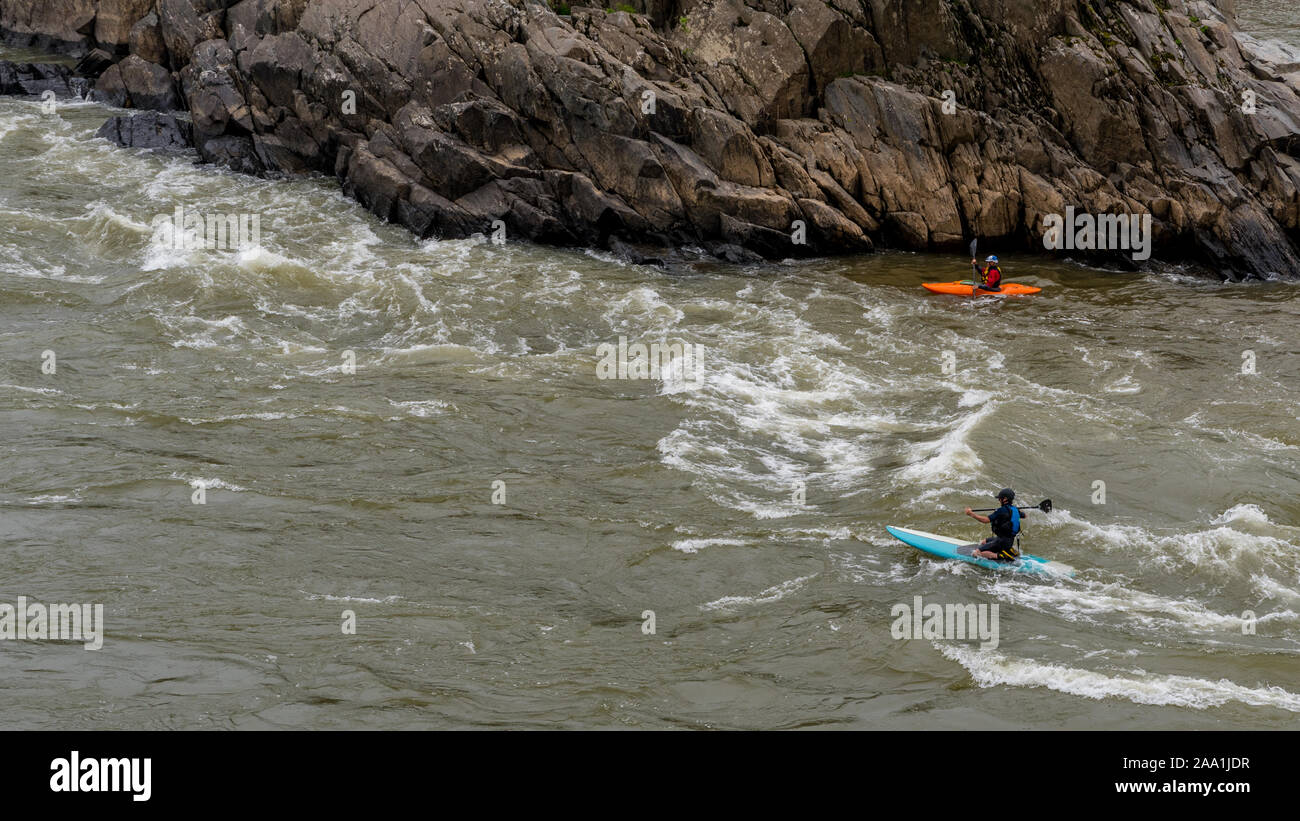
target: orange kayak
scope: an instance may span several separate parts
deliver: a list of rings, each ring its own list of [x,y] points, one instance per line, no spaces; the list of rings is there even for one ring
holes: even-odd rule
[[[959,281],[948,283],[924,283],[923,287],[932,292],[944,294],[972,296],[973,285],[968,281],[964,282]],[[1008,296],[1037,294],[1041,292],[1041,288],[1014,283],[1004,283],[1000,291],[988,291],[981,288],[978,295]]]

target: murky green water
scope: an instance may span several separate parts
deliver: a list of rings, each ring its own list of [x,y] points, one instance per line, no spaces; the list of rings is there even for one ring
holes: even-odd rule
[[[194,165],[189,158],[118,149],[91,136],[110,111],[82,103],[44,116],[38,103],[0,98],[0,426],[4,555],[0,601],[103,602],[108,633],[99,652],[64,643],[0,641],[6,681],[0,723],[11,728],[859,727],[1293,728],[1300,710],[1300,365],[1297,284],[1216,285],[1178,276],[1104,273],[1061,261],[1004,257],[1006,273],[1045,292],[1012,302],[928,296],[918,283],[966,276],[965,259],[895,254],[749,268],[706,266],[683,276],[624,264],[602,254],[475,241],[423,242],[374,220],[327,180],[267,182]],[[1038,580],[927,560],[884,534],[891,523],[975,539],[984,529],[956,512],[1009,483],[1029,502],[1050,495],[1057,511],[1030,518],[1029,550],[1074,565],[1075,580]],[[623,338],[704,346],[702,385],[596,379],[597,347]],[[920,594],[928,602],[999,605],[1001,644],[893,639],[891,608]],[[260,217],[260,251],[174,250],[154,246],[151,219],[176,209]],[[356,635],[342,633],[343,610],[356,612]]]
[[[35,48],[27,47],[0,45],[0,59],[18,63],[28,62],[72,66],[76,64],[78,59],[68,54],[54,53]]]
[[[1241,28],[1255,36],[1281,40],[1295,46],[1300,47],[1300,20],[1297,20],[1297,11],[1293,4],[1276,0],[1237,0],[1238,18]]]

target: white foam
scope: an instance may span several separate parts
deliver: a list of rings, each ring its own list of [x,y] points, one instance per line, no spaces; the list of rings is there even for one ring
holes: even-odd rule
[[[1205,530],[1173,534],[1159,534],[1137,525],[1120,524],[1098,525],[1075,517],[1067,510],[1058,507],[1044,522],[1051,524],[1072,524],[1078,527],[1086,537],[1099,542],[1102,550],[1142,554],[1167,571],[1182,566],[1196,567],[1200,572],[1214,572],[1225,576],[1238,577],[1256,570],[1261,562],[1278,574],[1300,579],[1300,551],[1292,541],[1272,535],[1246,533],[1229,526],[1225,522],[1239,523],[1243,521],[1250,523],[1252,514],[1239,511],[1223,523]]]
[[[234,492],[246,491],[246,488],[215,478],[193,477],[188,477],[179,473],[173,472],[169,478],[176,480],[183,481],[195,488],[212,489],[212,488],[228,490]]]
[[[809,539],[823,541],[833,541],[857,538],[849,527],[812,527],[802,528],[796,527],[779,531],[771,531],[768,538],[772,541],[784,544],[791,539]]]
[[[40,495],[29,498],[26,503],[33,505],[49,504],[68,503],[74,503],[82,501],[80,497],[74,495],[70,496],[66,495],[48,494],[50,495]]]
[[[271,421],[299,418],[309,414],[281,412],[258,412],[256,413],[241,413],[205,418],[181,417],[180,421],[193,425],[217,424],[225,422],[250,420]]]
[[[684,313],[678,308],[669,304],[653,289],[645,285],[630,289],[622,298],[614,301],[605,315],[605,319],[616,332],[638,334],[661,333],[675,328],[684,317]]]
[[[700,606],[700,609],[707,611],[714,610],[729,610],[737,607],[776,602],[799,590],[806,582],[815,577],[815,574],[787,581],[769,588],[753,596],[726,596],[716,600]]]
[[[1252,587],[1263,600],[1273,599],[1288,600],[1294,602],[1300,602],[1300,591],[1263,574],[1254,574],[1251,578]],[[1267,618],[1283,618],[1294,621],[1298,617],[1293,611],[1285,611],[1285,613],[1277,614],[1270,613],[1260,618],[1261,622]]]
[[[267,271],[293,267],[309,270],[310,266],[300,261],[283,255],[269,249],[261,244],[252,248],[242,249],[235,253],[234,260],[239,267],[252,271]]]
[[[977,684],[982,687],[1006,686],[1048,689],[1093,699],[1120,698],[1141,704],[1184,707],[1201,710],[1236,702],[1253,706],[1270,707],[1300,713],[1300,696],[1276,686],[1246,687],[1225,679],[1215,681],[1175,675],[1156,675],[1138,671],[1132,675],[1114,675],[1025,659],[1016,659],[995,651],[935,643],[936,648],[945,656],[966,668]]]
[[[672,547],[676,550],[690,554],[696,553],[705,548],[715,546],[743,546],[749,543],[744,540],[725,538],[704,538],[702,539],[687,539],[675,541]]]
[[[426,400],[396,401],[390,399],[389,402],[392,406],[403,409],[410,416],[422,418],[439,415],[451,405],[447,402],[438,400]]]
[[[45,395],[60,395],[63,393],[57,389],[47,388],[40,388],[9,384],[0,384],[0,389],[6,389],[15,390],[23,392],[35,393]]]
[[[111,204],[100,201],[96,201],[85,206],[92,221],[100,225],[109,224],[122,228],[135,234],[144,235],[152,235],[153,229],[149,223],[141,222],[115,210]]]
[[[449,362],[482,363],[488,361],[490,356],[498,351],[483,351],[469,346],[449,343],[432,343],[428,344],[416,344],[403,348],[383,348],[381,360],[388,364],[397,364],[408,365]],[[337,367],[328,368],[323,372],[336,371]]]
[[[101,284],[107,278],[101,275],[84,276],[67,274],[65,266],[57,265],[32,266],[21,260],[14,262],[0,260],[0,271],[11,273],[29,279],[39,279],[80,284]],[[7,247],[0,251],[10,251]]]
[[[1257,504],[1237,504],[1210,522],[1215,525],[1225,525],[1237,522],[1261,525],[1271,524],[1269,517]]]
[[[973,430],[993,412],[999,403],[989,400],[978,411],[966,415],[959,425],[950,428],[938,440],[914,445],[910,448],[913,461],[899,473],[902,479],[912,482],[926,484],[974,482],[979,478],[978,472],[983,463],[969,443],[969,437]]]
[[[998,579],[991,584],[991,591],[1000,598],[1040,612],[1051,613],[1072,621],[1108,626],[1118,619],[1138,628],[1159,632],[1191,633],[1216,632],[1240,636],[1247,621],[1242,614],[1217,613],[1196,600],[1171,598],[1132,589],[1118,582],[1103,583],[1084,579],[1070,585],[1049,585],[1029,583],[1015,579]],[[1277,611],[1260,616],[1256,622],[1293,622],[1298,617],[1290,611]]]
[[[146,271],[166,270],[191,266],[195,264],[201,251],[178,248],[165,243],[158,243],[151,241],[146,247],[144,258],[141,264],[141,270]],[[211,278],[205,278],[205,284],[211,285]]]
[[[1134,394],[1139,393],[1143,390],[1141,385],[1131,374],[1123,376],[1106,386],[1104,389],[1107,393],[1122,394]]]
[[[242,319],[235,315],[213,320],[193,315],[179,316],[156,315],[159,321],[182,338],[172,341],[173,347],[199,349],[218,347],[246,332],[246,328]],[[223,337],[220,341],[217,336]]]

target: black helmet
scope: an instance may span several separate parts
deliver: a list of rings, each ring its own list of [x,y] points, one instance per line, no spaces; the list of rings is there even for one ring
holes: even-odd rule
[[[1015,491],[1009,488],[1004,488],[998,492],[997,499],[1000,500],[1014,501],[1015,497]]]

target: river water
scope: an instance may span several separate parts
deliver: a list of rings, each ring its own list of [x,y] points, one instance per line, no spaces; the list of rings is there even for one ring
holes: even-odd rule
[[[5,547],[0,602],[103,603],[107,629],[100,651],[73,642],[1,641],[5,728],[802,728],[1286,728],[1300,717],[1300,356],[1300,284],[1213,284],[1172,271],[1127,275],[1044,258],[1004,257],[1009,277],[1045,288],[1042,295],[1007,302],[927,295],[918,284],[966,275],[965,259],[895,253],[754,267],[708,266],[668,273],[595,253],[474,240],[421,242],[372,218],[328,180],[264,181],[194,164],[192,157],[119,149],[93,136],[109,108],[0,99],[0,509]],[[1051,496],[1055,512],[1028,516],[1026,549],[1075,566],[1074,579],[1021,577],[926,559],[884,533],[893,524],[975,539],[986,529],[959,514],[1009,484],[1028,502]],[[893,639],[894,606],[924,602],[999,605],[999,643]],[[620,340],[702,345],[700,381],[597,379],[599,347]],[[155,243],[152,220],[179,207],[210,214],[256,214],[258,250],[180,250]]]
[[[1297,11],[1293,4],[1274,0],[1237,0],[1238,21],[1242,29],[1258,37],[1278,40],[1300,47],[1300,25],[1297,21]]]

